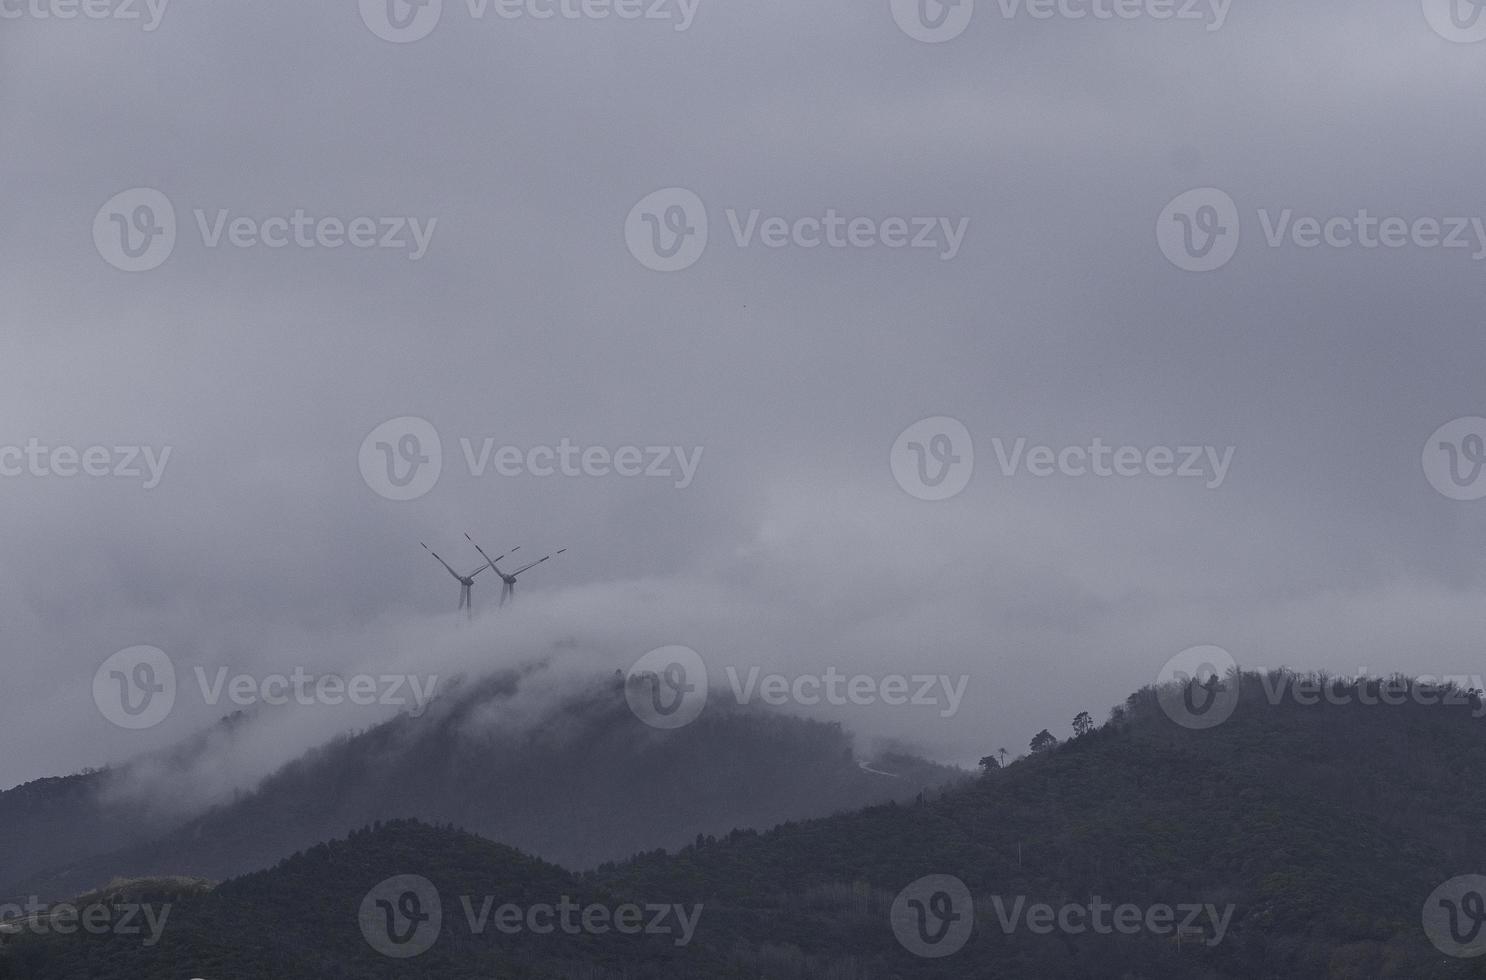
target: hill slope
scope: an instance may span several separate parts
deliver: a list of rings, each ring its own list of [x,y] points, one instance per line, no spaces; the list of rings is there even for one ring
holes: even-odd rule
[[[302,855],[267,873],[229,883],[205,899],[182,899],[167,937],[154,949],[120,940],[86,942],[25,937],[13,944],[12,963],[27,977],[158,975],[311,977],[618,976],[1091,978],[1450,978],[1486,976],[1486,958],[1454,959],[1432,946],[1420,921],[1428,898],[1444,881],[1486,869],[1486,843],[1478,831],[1486,792],[1473,777],[1486,762],[1479,702],[1454,706],[1268,705],[1250,676],[1235,716],[1218,728],[1195,732],[1170,723],[1150,690],[1139,692],[1096,732],[928,800],[703,840],[675,854],[647,854],[575,877],[446,828],[398,824]],[[676,946],[671,935],[475,935],[456,896],[494,896],[494,902],[550,902],[581,892],[582,901],[702,907],[691,942]],[[395,962],[373,949],[359,927],[357,904],[378,881],[403,874],[424,875],[445,898],[445,933],[423,956]],[[912,928],[894,928],[894,900],[907,885],[930,875],[954,875],[975,899],[937,912],[964,912],[972,926],[963,948],[940,960],[911,954]],[[1136,928],[1102,934],[1064,908],[1138,908]],[[1150,908],[1198,909],[1180,943]],[[1054,909],[1046,930],[1029,907],[1039,902]]]
[[[49,868],[145,843],[178,827],[186,819],[175,807],[161,806],[147,795],[128,792],[126,787],[146,768],[156,778],[186,779],[232,737],[245,717],[238,712],[197,736],[168,751],[151,754],[120,767],[36,780],[0,793],[0,899],[19,893],[18,883]]]
[[[49,868],[11,882],[8,893],[59,898],[99,886],[114,877],[181,875],[220,879],[270,866],[283,856],[378,820],[408,817],[455,824],[569,867],[580,868],[660,847],[678,847],[703,833],[723,833],[737,826],[768,827],[788,819],[829,814],[891,799],[910,799],[923,789],[965,777],[961,771],[899,756],[884,763],[898,778],[866,772],[855,762],[850,739],[839,727],[748,709],[712,709],[682,732],[661,732],[647,727],[630,712],[617,681],[555,703],[536,722],[502,726],[497,718],[519,689],[521,676],[507,673],[476,684],[436,702],[423,717],[402,716],[366,732],[338,739],[283,768],[254,792],[169,830],[156,839]]]

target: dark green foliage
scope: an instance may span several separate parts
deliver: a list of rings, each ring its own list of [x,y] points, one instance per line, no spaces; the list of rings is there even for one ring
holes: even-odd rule
[[[1072,722],[1072,728],[1076,737],[1082,737],[1092,732],[1095,726],[1089,713],[1084,711],[1075,716]]]
[[[308,851],[266,872],[229,882],[205,898],[184,898],[161,947],[152,951],[121,942],[24,938],[8,947],[11,976],[28,980],[201,977],[207,980],[343,978],[636,977],[839,978],[989,977],[1034,980],[1230,980],[1484,977],[1486,960],[1454,960],[1434,950],[1419,925],[1423,901],[1436,886],[1457,875],[1486,872],[1486,790],[1476,775],[1486,770],[1486,721],[1469,695],[1458,705],[1269,704],[1259,676],[1237,678],[1243,697],[1230,720],[1208,731],[1190,731],[1167,720],[1151,689],[1136,693],[1104,726],[948,792],[776,828],[703,836],[674,854],[652,850],[578,876],[459,831],[396,821]],[[452,934],[418,959],[395,963],[370,951],[357,928],[355,908],[368,886],[397,872],[425,874],[448,895],[494,893],[510,901],[550,901],[565,892],[585,900],[704,904],[695,942],[682,950],[647,936],[517,937],[492,940]],[[1211,903],[1236,907],[1227,935],[1217,946],[1153,935],[1002,933],[992,897],[1052,903]],[[965,949],[942,961],[918,959],[901,948],[889,926],[888,909],[900,888],[928,874],[955,874],[976,897],[975,931]]]

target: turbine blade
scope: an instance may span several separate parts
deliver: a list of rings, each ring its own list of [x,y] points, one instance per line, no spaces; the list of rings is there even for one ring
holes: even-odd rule
[[[499,574],[499,569],[495,566],[494,562],[505,556],[503,555],[496,559],[491,559],[466,531],[465,535],[475,547],[477,551],[486,562],[488,567],[494,570]]]
[[[525,571],[530,569],[550,559],[553,556],[549,555],[526,565],[512,573],[512,577],[518,576]]]
[[[419,543],[448,570],[450,574],[457,579],[461,578],[453,568],[424,543]]]

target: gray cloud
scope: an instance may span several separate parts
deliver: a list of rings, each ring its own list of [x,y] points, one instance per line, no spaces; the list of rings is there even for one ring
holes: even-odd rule
[[[125,756],[185,736],[212,716],[184,711],[156,732],[121,739],[91,705],[91,673],[115,649],[151,642],[182,661],[259,671],[302,662],[330,672],[401,663],[479,664],[463,645],[523,656],[572,635],[605,673],[667,642],[767,669],[970,672],[965,708],[947,721],[896,711],[830,713],[868,738],[904,738],[961,761],[1119,701],[1183,647],[1216,642],[1246,663],[1443,673],[1477,670],[1483,512],[1434,493],[1419,471],[1424,441],[1442,422],[1481,411],[1481,263],[1455,252],[1265,248],[1257,208],[1316,214],[1478,215],[1480,48],[1440,40],[1412,5],[1236,3],[1221,32],[1180,24],[1004,20],[983,0],[967,34],[946,45],[919,45],[898,32],[884,4],[702,3],[688,32],[642,22],[471,22],[461,2],[425,41],[391,45],[367,32],[353,5],[170,6],[157,32],[109,22],[3,21],[0,84],[0,444],[173,446],[160,488],[111,479],[1,478],[0,622],[5,624],[0,724],[0,786]],[[1236,446],[1231,476],[1217,492],[1184,481],[1006,478],[997,471],[991,438],[1084,446],[1096,435],[1113,444]],[[725,208],[785,215],[941,215],[970,221],[954,262],[906,251],[737,248],[726,235]],[[404,215],[439,221],[426,258],[371,251],[202,248],[192,209],[247,215]],[[514,444],[705,446],[695,482],[470,477],[459,465],[459,436]],[[454,585],[417,546],[422,539],[474,566],[464,529],[493,544],[570,552],[532,576],[516,609],[450,640]],[[1244,244],[1219,273],[1182,274],[1155,248],[1155,217],[1178,192],[1211,184],[1233,195],[1244,219]],[[693,269],[660,276],[634,262],[621,233],[632,204],[663,186],[688,186],[708,204],[715,240]],[[380,499],[360,479],[356,449],[374,425],[405,414],[429,418],[444,437],[447,469],[433,493],[407,504]],[[977,438],[977,476],[962,496],[932,505],[900,492],[886,463],[895,436],[914,420],[959,417]],[[135,185],[159,188],[176,204],[183,236],[161,269],[127,276],[101,261],[89,231],[104,200]],[[264,764],[360,719],[323,711],[255,759]]]

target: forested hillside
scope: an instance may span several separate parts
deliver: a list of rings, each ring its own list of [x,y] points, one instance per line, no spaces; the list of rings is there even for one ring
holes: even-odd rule
[[[1420,918],[1438,886],[1486,867],[1486,846],[1477,832],[1486,792],[1472,776],[1486,763],[1479,700],[1465,695],[1459,705],[1269,704],[1252,674],[1231,719],[1202,732],[1172,724],[1149,689],[1136,694],[1099,729],[920,801],[699,840],[675,853],[652,852],[576,875],[451,828],[398,822],[311,849],[269,871],[226,883],[207,897],[181,899],[162,941],[152,948],[120,940],[22,936],[9,947],[13,977],[358,977],[597,976],[1149,978],[1445,978],[1486,976],[1486,960],[1446,956],[1430,942]],[[557,903],[565,894],[579,904],[699,907],[694,935],[682,946],[673,933],[476,934],[461,902]],[[443,928],[427,952],[394,960],[371,946],[357,910],[378,883],[402,874],[425,877],[443,900]],[[930,875],[952,876],[974,897],[967,940],[939,960],[914,954],[892,907],[905,888]],[[1031,906],[1096,906],[1176,909],[1176,920],[1124,933],[1072,928],[1084,917],[1039,932]],[[1198,910],[1177,936],[1188,906]]]

